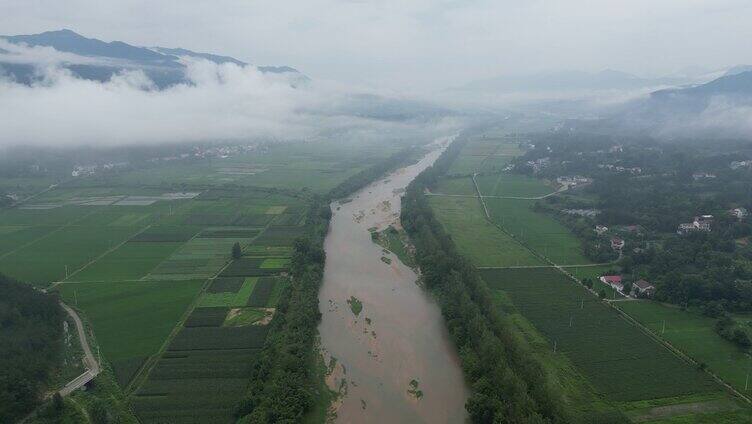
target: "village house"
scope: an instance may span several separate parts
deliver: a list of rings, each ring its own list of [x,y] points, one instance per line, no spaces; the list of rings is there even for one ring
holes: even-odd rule
[[[730,210],[729,213],[733,216],[740,220],[741,220],[748,216],[748,212],[746,208],[740,207],[739,208],[735,208]]]
[[[692,175],[692,176],[695,181],[703,179],[712,179],[716,178],[716,175],[711,173],[705,172],[697,172]]]
[[[624,247],[626,242],[622,239],[617,237],[615,237],[611,239],[611,248],[614,250],[621,251]]]
[[[729,166],[733,170],[735,170],[744,167],[748,167],[746,168],[752,167],[752,160],[746,160],[742,161],[732,161]]]
[[[645,280],[641,279],[633,284],[633,290],[638,296],[645,297],[652,297],[655,291],[655,287],[651,284]]]
[[[586,217],[592,217],[590,218],[597,216],[602,211],[595,209],[563,209],[561,212],[571,215],[576,215]]]
[[[528,161],[527,163],[532,169],[534,173],[537,173],[544,168],[548,166],[550,162],[550,158],[548,157],[543,157],[545,158],[541,158],[534,161]]]
[[[611,164],[597,164],[598,168],[612,170],[610,171],[615,171],[619,173],[628,172],[635,175],[643,173],[641,167],[632,167],[628,168],[623,166],[618,166]]]
[[[693,222],[689,223],[683,223],[679,224],[677,231],[678,234],[685,234],[697,231],[704,231],[708,232],[711,231],[711,224],[713,220],[713,215],[702,215],[694,217]]]
[[[608,276],[602,276],[598,279],[603,283],[608,285],[620,292],[623,290],[622,277],[617,275],[610,275]]]
[[[592,182],[592,179],[580,176],[562,176],[557,178],[557,183],[562,186],[566,186],[573,187],[580,185],[586,184]]]
[[[594,230],[598,235],[602,235],[608,231],[608,227],[601,225],[596,225]]]

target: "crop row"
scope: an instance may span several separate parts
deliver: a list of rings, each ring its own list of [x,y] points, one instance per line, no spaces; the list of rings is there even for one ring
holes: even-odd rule
[[[228,312],[229,308],[225,307],[200,307],[193,310],[193,311],[185,323],[185,327],[218,327],[222,325]]]
[[[183,328],[178,334],[168,348],[169,351],[180,350],[205,350],[228,349],[243,349],[258,348],[262,347],[267,331],[267,326],[249,326],[245,327],[201,327]]]
[[[565,354],[590,381],[597,390],[611,399],[619,401],[632,401],[700,393],[717,390],[717,386],[707,375],[685,363],[624,319],[615,311],[554,268],[530,269],[483,270],[482,275],[491,288],[505,291],[521,314],[526,318],[545,336],[556,351]]]
[[[257,282],[248,300],[247,306],[256,307],[265,307],[268,303],[275,285],[277,282],[275,278],[271,277],[261,277]]]
[[[236,293],[241,287],[245,279],[242,277],[220,277],[213,280],[207,291],[210,293]]]

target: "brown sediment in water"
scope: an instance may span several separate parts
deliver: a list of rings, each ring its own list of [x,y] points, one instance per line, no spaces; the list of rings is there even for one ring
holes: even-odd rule
[[[386,422],[403,423],[461,423],[467,419],[464,404],[469,393],[464,381],[456,351],[450,341],[439,309],[432,297],[416,284],[418,276],[415,271],[401,263],[396,255],[390,254],[391,263],[387,265],[380,259],[384,254],[381,247],[372,241],[368,228],[376,227],[382,230],[395,223],[400,207],[400,191],[421,171],[434,162],[441,152],[435,149],[417,164],[399,170],[375,182],[352,197],[352,201],[346,204],[336,203],[332,205],[333,215],[329,233],[325,242],[327,257],[324,280],[320,294],[322,321],[319,328],[322,347],[347,370],[348,390],[335,406],[336,412],[335,422],[382,423]],[[363,303],[363,313],[355,317],[345,301],[354,296]],[[412,379],[419,381],[423,396],[419,398],[407,391]],[[327,378],[331,388],[338,391],[339,378]],[[339,309],[332,305],[346,305]]]

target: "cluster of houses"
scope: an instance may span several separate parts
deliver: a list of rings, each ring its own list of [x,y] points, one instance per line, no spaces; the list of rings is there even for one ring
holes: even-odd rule
[[[106,163],[102,165],[76,165],[71,173],[72,178],[73,177],[90,176],[95,174],[99,171],[105,171],[125,167],[130,163],[126,162],[120,162],[118,163]]]
[[[713,219],[713,215],[703,215],[699,216],[695,216],[693,222],[687,223],[680,223],[677,230],[677,234],[682,235],[700,231],[709,232],[711,231],[711,226]]]
[[[599,280],[623,295],[628,296],[635,295],[639,297],[652,297],[655,292],[655,287],[647,281],[643,279],[637,281],[632,284],[632,288],[630,293],[624,293],[624,284],[621,275],[604,275],[599,278]]]
[[[194,147],[191,151],[174,155],[148,159],[148,162],[173,161],[178,160],[182,160],[190,158],[200,159],[215,158],[225,159],[240,154],[254,151],[259,147],[256,145],[230,145],[228,146]]]
[[[695,181],[707,179],[712,179],[716,178],[716,175],[712,173],[706,172],[694,172],[692,176]]]
[[[533,173],[537,173],[548,166],[550,163],[550,159],[549,157],[545,157],[543,158],[537,159],[533,161],[529,161],[528,160],[527,165],[531,167],[533,171]]]
[[[557,178],[557,183],[562,186],[566,186],[570,188],[577,187],[575,186],[588,184],[592,182],[592,179],[590,178],[579,176],[562,176]]]
[[[610,242],[612,250],[620,252],[624,249],[626,243],[624,239],[619,237],[615,236],[610,238]],[[600,237],[609,231],[609,227],[602,225],[596,225],[594,230]]]
[[[597,164],[598,168],[605,169],[619,173],[623,173],[627,172],[634,175],[642,174],[642,168],[638,167],[627,167],[610,164]]]
[[[737,207],[739,208],[734,208],[730,210],[729,209],[729,214],[734,217],[740,220],[746,218],[749,214],[747,209],[742,207]]]
[[[735,170],[741,168],[752,168],[752,160],[746,160],[742,161],[732,161],[729,166],[732,170]]]
[[[602,212],[597,209],[562,209],[561,212],[570,215],[574,215],[592,218],[596,216]]]

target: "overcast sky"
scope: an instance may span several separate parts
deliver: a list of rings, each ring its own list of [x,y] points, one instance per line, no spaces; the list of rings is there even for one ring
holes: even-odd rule
[[[14,35],[68,28],[95,39],[120,40],[136,45],[175,47],[226,54],[257,64],[294,66],[312,77],[368,85],[402,92],[428,90],[460,85],[470,80],[498,75],[551,70],[586,70],[617,69],[644,75],[673,72],[689,66],[712,68],[752,62],[752,0],[339,0],[221,0],[207,1],[185,0],[159,1],[131,0],[0,0],[0,33]]]

